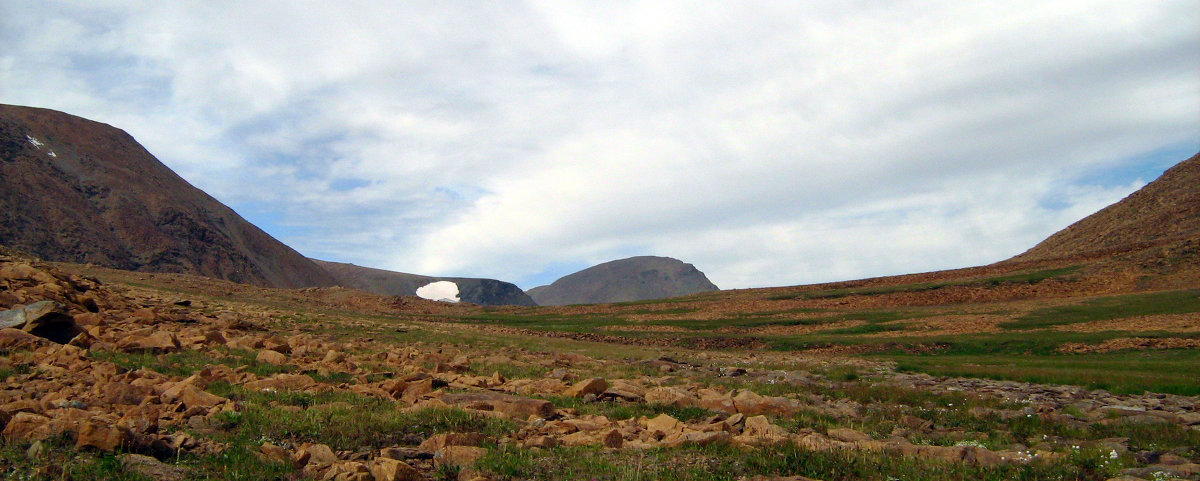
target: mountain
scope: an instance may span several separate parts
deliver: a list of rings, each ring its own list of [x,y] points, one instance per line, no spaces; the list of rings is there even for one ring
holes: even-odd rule
[[[54,261],[95,264],[119,269],[194,274],[263,286],[286,288],[335,285],[334,278],[311,261],[243,219],[231,209],[179,177],[123,131],[109,125],[46,109],[0,104],[0,243]]]
[[[1184,243],[1193,243],[1200,238],[1200,153],[1169,169],[1160,177],[1122,200],[1073,224],[1011,260],[1024,261],[1109,256]]]
[[[459,298],[463,301],[486,306],[495,305],[508,305],[531,306],[535,305],[534,300],[517,286],[507,282],[490,279],[443,277],[435,277],[389,271],[348,264],[310,259],[334,277],[340,285],[383,295],[396,296],[415,296],[417,289],[430,283],[440,281],[454,282],[459,287]]]
[[[623,302],[676,297],[702,292],[720,290],[691,264],[667,257],[639,256],[600,264],[563,277],[548,285],[531,289],[528,294],[540,305],[557,305]]]

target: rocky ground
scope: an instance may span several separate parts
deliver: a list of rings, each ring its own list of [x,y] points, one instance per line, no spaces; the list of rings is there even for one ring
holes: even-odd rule
[[[111,285],[12,254],[0,254],[0,428],[0,464],[9,479],[246,479],[397,480],[438,479],[1200,479],[1200,397],[1163,394],[1117,395],[1082,388],[896,372],[888,362],[750,350],[744,345],[607,347],[605,338],[549,339],[510,329],[479,330],[421,320],[445,311],[439,304],[330,290],[276,291],[262,298],[296,296],[309,302],[250,304],[224,297],[139,285]]]

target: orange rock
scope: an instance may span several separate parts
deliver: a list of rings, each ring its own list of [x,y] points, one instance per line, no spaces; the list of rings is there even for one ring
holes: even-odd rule
[[[5,440],[12,441],[31,441],[44,440],[56,434],[52,429],[50,425],[50,418],[37,414],[22,411],[15,413],[9,421],[2,433]]]
[[[604,392],[608,387],[608,383],[602,378],[591,378],[577,383],[566,390],[562,395],[569,397],[583,397],[588,394],[598,395]]]
[[[80,449],[88,446],[106,452],[113,452],[130,442],[131,436],[129,432],[114,425],[91,421],[83,422],[77,433],[75,448]]]
[[[385,458],[377,458],[371,462],[370,470],[375,481],[415,481],[421,479],[420,473],[414,468],[405,462],[393,459]]]
[[[265,389],[286,390],[302,390],[313,387],[318,383],[307,375],[291,374],[281,373],[259,380],[246,383],[244,388],[256,391],[260,391]]]
[[[656,431],[668,435],[676,433],[680,433],[684,430],[685,425],[673,417],[664,413],[652,419],[645,421],[647,431],[655,432]]]
[[[696,406],[699,400],[691,393],[685,390],[674,387],[658,387],[647,391],[644,396],[646,403],[659,404],[678,407],[685,407]]]
[[[257,362],[279,365],[284,365],[288,363],[288,356],[282,353],[272,350],[264,350],[259,352],[256,358]]]
[[[435,461],[439,464],[454,467],[469,467],[475,464],[476,461],[487,453],[486,449],[478,447],[466,446],[447,446],[442,452],[442,457],[435,457]]]
[[[443,450],[446,446],[479,446],[484,440],[482,435],[478,433],[444,433],[434,435],[422,442],[418,449],[419,451],[429,453],[436,453]]]

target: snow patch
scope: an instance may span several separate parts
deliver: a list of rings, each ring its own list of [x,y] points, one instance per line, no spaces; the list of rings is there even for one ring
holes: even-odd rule
[[[33,145],[37,148],[41,148],[44,144],[37,139],[32,137],[28,135],[26,135],[27,140]]]
[[[459,296],[459,288],[454,282],[446,281],[435,281],[419,288],[415,291],[417,296],[425,299],[455,303],[460,302]]]

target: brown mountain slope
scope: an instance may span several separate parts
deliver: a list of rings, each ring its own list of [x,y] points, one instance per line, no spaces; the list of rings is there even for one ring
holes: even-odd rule
[[[542,306],[625,302],[667,298],[720,290],[703,273],[690,264],[669,257],[639,256],[599,264],[563,277],[546,286],[535,287],[528,292],[535,302]]]
[[[55,261],[89,263],[129,270],[188,273],[265,286],[282,287],[333,286],[335,279],[319,267],[242,218],[238,214],[175,174],[121,129],[52,110],[6,105],[0,107],[0,243]]]
[[[1045,260],[1120,254],[1200,238],[1200,153],[1166,171],[1162,176],[1121,201],[1075,223],[1050,237],[1024,253],[1014,257],[1012,261]]]

